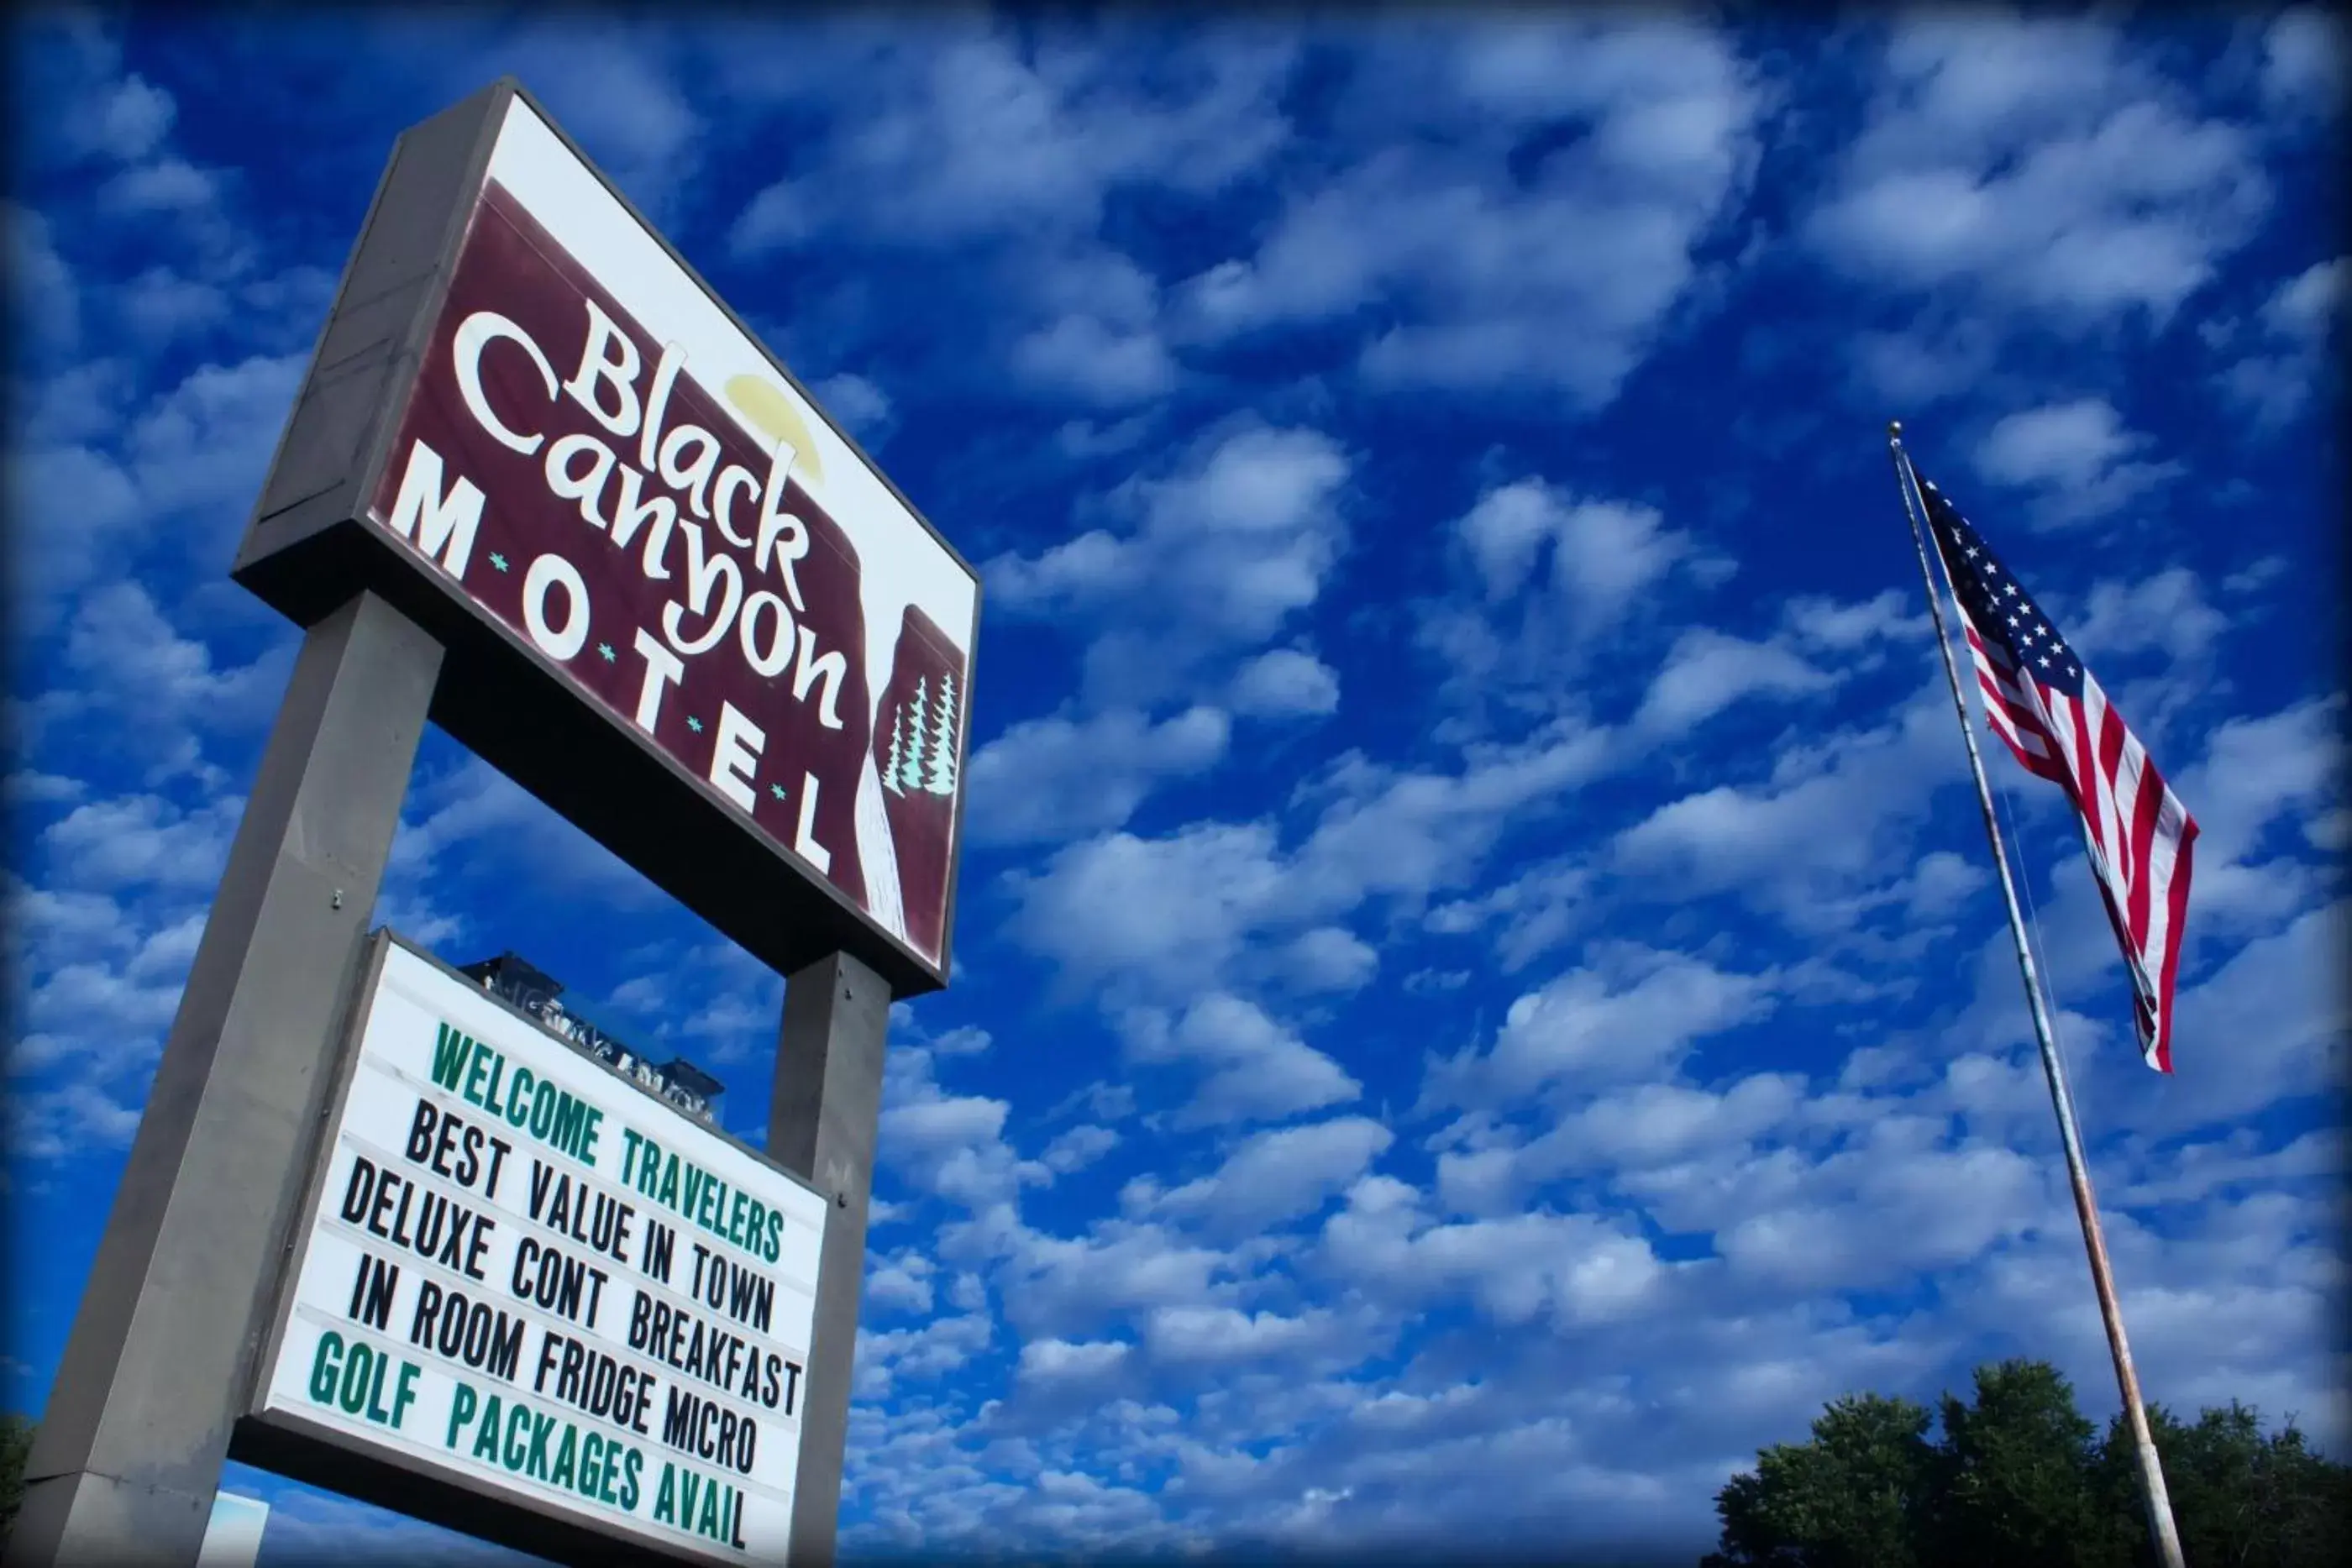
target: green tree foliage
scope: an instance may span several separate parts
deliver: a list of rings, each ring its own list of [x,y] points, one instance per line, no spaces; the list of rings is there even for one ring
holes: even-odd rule
[[[1924,1516],[1931,1546],[1922,1560],[1932,1564],[2107,1564],[2114,1560],[2113,1517],[2095,1490],[2092,1461],[2095,1427],[2080,1413],[2069,1382],[2046,1363],[2011,1360],[1977,1369],[1973,1406],[1948,1394],[1941,1402],[1943,1440],[1935,1450],[1930,1503]]]
[[[2340,1562],[2352,1535],[2352,1467],[2331,1462],[2312,1450],[2291,1419],[2279,1434],[2265,1437],[2258,1410],[2233,1401],[2228,1408],[2205,1408],[2195,1426],[2184,1426],[2158,1406],[2148,1411],[2187,1563],[2195,1568],[2300,1568]],[[2133,1441],[2119,1412],[2097,1457],[2100,1490],[2120,1514],[2132,1549],[2117,1561],[2153,1568],[2155,1558],[2146,1541]]]
[[[2133,1443],[2119,1415],[2100,1441],[2066,1380],[2047,1364],[2012,1359],[1977,1369],[1971,1401],[1947,1395],[1938,1407],[1940,1432],[1930,1441],[1930,1412],[1912,1402],[1867,1395],[1834,1401],[1812,1425],[1811,1441],[1761,1449],[1755,1471],[1736,1476],[1717,1496],[1721,1547],[1702,1568],[2154,1568]],[[2315,1453],[2294,1425],[2266,1436],[2257,1411],[2236,1404],[2205,1411],[2191,1427],[2154,1407],[2149,1416],[2189,1568],[2315,1568],[2336,1563],[2352,1534],[2352,1469]]]
[[[1915,1568],[1916,1514],[1926,1500],[1933,1452],[1926,1438],[1931,1413],[1912,1402],[1867,1395],[1836,1401],[1813,1423],[1811,1442],[1763,1449],[1756,1474],[1737,1476],[1718,1498],[1726,1554],[1709,1563],[1787,1564],[1791,1568]]]
[[[22,1501],[26,1472],[37,1424],[20,1413],[0,1414],[0,1542],[4,1542],[11,1531]]]

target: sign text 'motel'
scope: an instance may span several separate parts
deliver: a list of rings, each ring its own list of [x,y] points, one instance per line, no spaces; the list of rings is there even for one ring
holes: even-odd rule
[[[366,587],[425,624],[448,649],[434,718],[768,964],[787,973],[829,950],[856,952],[903,995],[936,988],[946,975],[978,595],[977,578],[689,270],[518,90],[476,143],[436,146],[431,121],[405,138],[379,193],[235,570],[239,580],[306,624]]]

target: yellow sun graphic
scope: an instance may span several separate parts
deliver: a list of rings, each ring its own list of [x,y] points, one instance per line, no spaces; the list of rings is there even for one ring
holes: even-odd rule
[[[795,453],[793,469],[805,484],[823,485],[824,474],[814,438],[783,391],[764,378],[750,373],[731,377],[725,384],[725,395],[757,429],[789,444]]]

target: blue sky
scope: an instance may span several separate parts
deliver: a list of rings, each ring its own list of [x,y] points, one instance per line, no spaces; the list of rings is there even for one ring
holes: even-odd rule
[[[39,1409],[297,639],[225,570],[393,136],[504,70],[518,73],[984,574],[955,987],[897,1011],[843,1525],[866,1551],[1462,1543],[1705,1546],[1722,1480],[1848,1390],[1931,1396],[2007,1353],[2055,1359],[2102,1420],[2115,1398],[2046,1097],[1882,438],[1886,418],[2053,613],[2202,823],[2170,1082],[2138,1065],[2121,969],[2062,800],[1996,750],[2147,1391],[2175,1408],[2242,1397],[2347,1451],[2332,1105],[2347,1040],[2340,525],[2331,401],[2342,287],[2339,45],[2315,12],[1799,16],[1751,26],[1608,13],[1075,25],[930,14],[877,24],[347,10],[308,16],[16,14],[11,185],[10,710],[9,1406]],[[381,916],[455,962],[518,948],[628,1034],[690,1054],[728,1081],[728,1126],[760,1137],[782,984],[437,733],[422,748]],[[270,1553],[404,1539],[404,1522],[238,1469],[230,1483],[277,1500]]]

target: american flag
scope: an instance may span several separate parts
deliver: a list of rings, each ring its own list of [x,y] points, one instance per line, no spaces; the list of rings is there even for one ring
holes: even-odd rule
[[[2143,1055],[2150,1068],[2170,1072],[2172,1001],[2198,826],[2070,645],[1948,500],[1924,480],[1920,483],[1931,532],[1954,592],[1984,696],[1988,722],[2026,769],[2063,788],[2078,811],[2100,892],[2126,958],[2134,989],[2136,1021]]]

